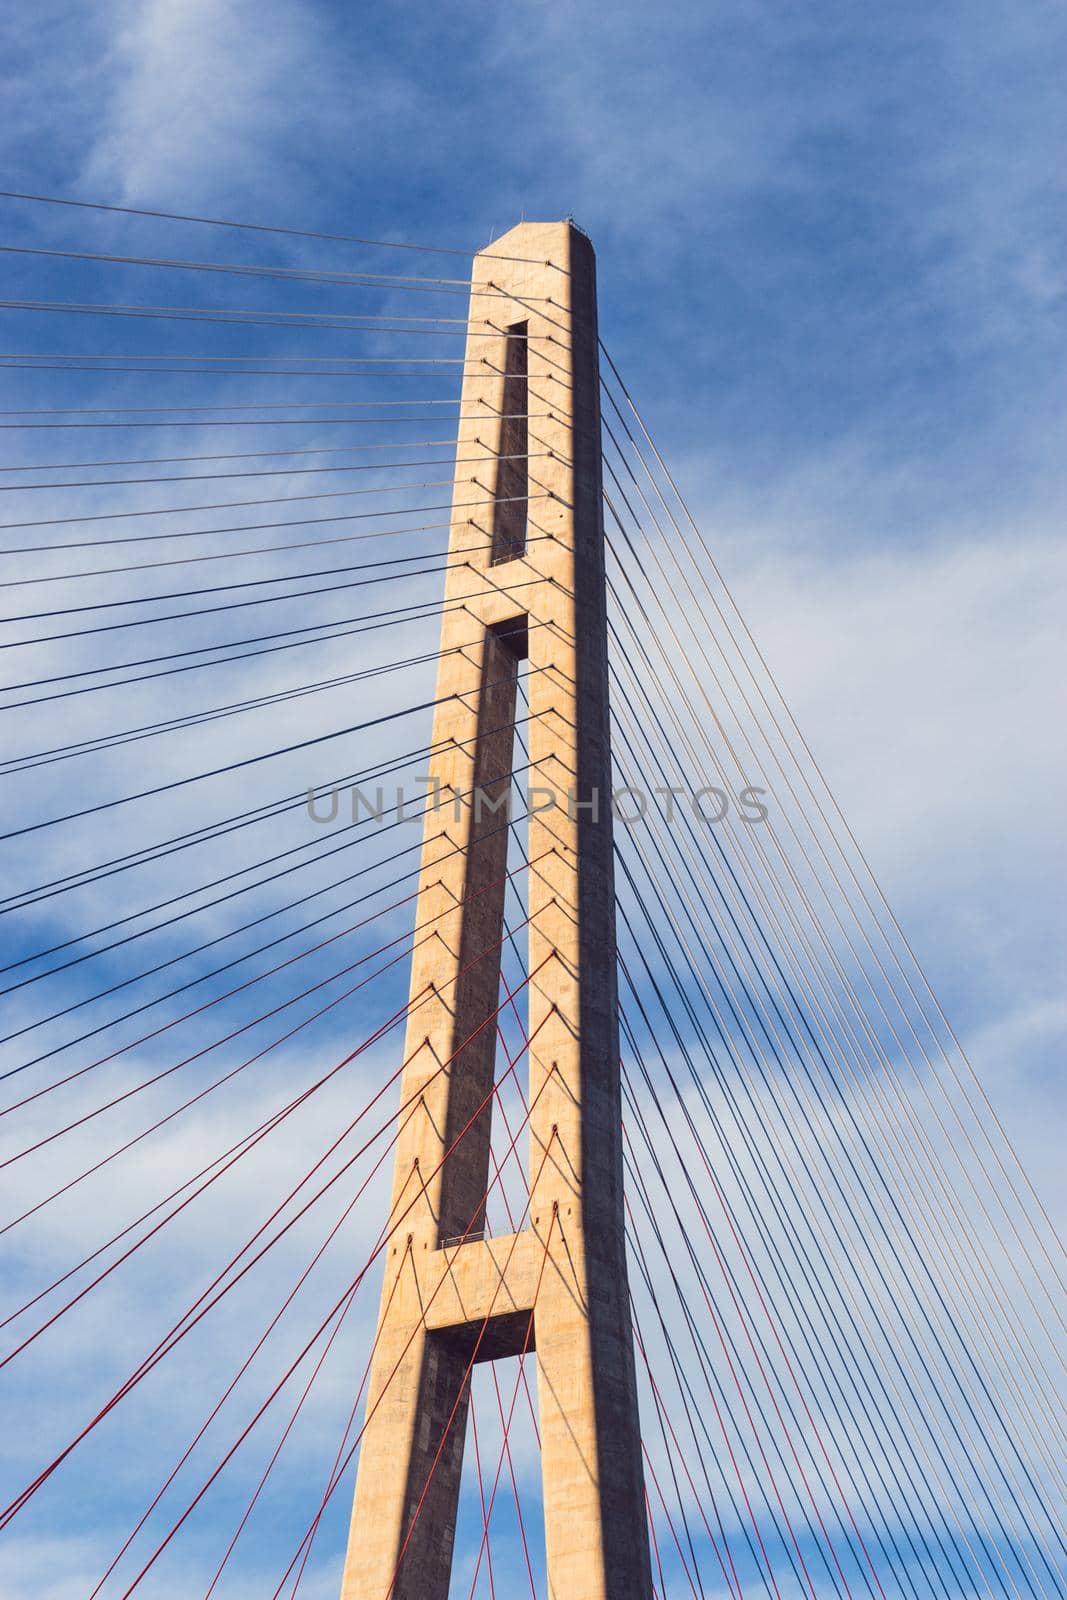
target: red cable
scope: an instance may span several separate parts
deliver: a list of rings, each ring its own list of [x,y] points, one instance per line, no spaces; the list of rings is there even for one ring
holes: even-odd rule
[[[366,1268],[349,1285],[307,1342],[255,1414],[242,1430],[233,1444],[202,1486],[163,1540],[123,1594],[122,1600],[127,1600],[192,1512],[255,1426],[333,1318],[346,1298],[361,1283]]]
[[[234,1160],[227,1165],[233,1165],[235,1161],[247,1153],[247,1149],[241,1150],[240,1146],[245,1145],[249,1148],[282,1120],[327,1082],[347,1062],[343,1062],[321,1078],[298,1096],[280,1111],[275,1113],[263,1123],[218,1157],[209,1163],[190,1179],[181,1184],[169,1194],[132,1222],[74,1266],[68,1270],[52,1283],[10,1314],[0,1322],[0,1330],[47,1295],[104,1251],[149,1217],[153,1212],[173,1199],[185,1188],[191,1183],[194,1183],[220,1161],[226,1161],[228,1157],[234,1156]],[[228,1166],[222,1168],[216,1173],[193,1195],[189,1196],[185,1202],[172,1213],[171,1218],[175,1215],[208,1187],[225,1171],[228,1170]],[[378,1090],[364,1109],[363,1115],[396,1079],[403,1072],[403,1063],[382,1088]],[[150,1233],[141,1240],[135,1248],[139,1248],[152,1234]],[[487,891],[483,890],[477,892],[482,893]],[[158,1230],[152,1229],[153,1233]],[[238,1156],[233,1154],[239,1152]]]
[[[202,1308],[192,1321],[182,1325],[195,1309],[210,1293],[248,1247],[247,1243],[170,1330],[100,1411],[71,1443],[0,1516],[0,1527],[5,1527],[38,1489],[82,1440],[158,1363],[268,1251],[348,1168],[368,1146],[366,1144],[274,1237],[255,1257],[244,1266],[234,1279],[221,1290],[214,1301]],[[292,1197],[291,1193],[253,1237],[253,1241]],[[277,1316],[280,1316],[290,1302],[286,1300]],[[363,1185],[363,1190],[374,1175],[373,1170]],[[307,1179],[302,1179],[292,1194],[296,1193]],[[376,1133],[368,1143],[373,1143]]]
[[[666,1600],[667,1592],[659,1549],[647,1486],[643,1489],[648,1527],[660,1583],[660,1589],[664,1600]],[[653,1585],[654,1595],[658,1593]]]
[[[377,1346],[382,1324],[382,1318],[380,1318],[378,1330],[372,1343],[371,1353],[369,1357],[354,1401],[335,1458],[334,1465],[327,1480],[327,1488],[315,1517],[309,1527],[299,1545],[296,1553],[290,1562],[275,1592],[273,1600],[276,1600],[298,1558],[300,1558],[300,1564],[291,1594],[291,1600],[294,1600],[311,1552],[312,1546],[315,1538],[322,1514],[329,1499],[334,1491],[347,1464],[358,1445],[369,1421],[370,1417],[366,1419],[358,1437],[354,1442],[338,1473],[338,1464],[344,1451],[347,1438],[355,1419],[364,1387],[369,1377],[373,1356]],[[514,1075],[514,1069],[520,1057],[528,1048],[533,1038],[547,1020],[547,1016],[528,1038],[523,1031],[523,1043],[513,1056],[509,1054],[507,1068],[493,1091],[496,1093],[498,1106],[501,1102],[499,1094],[499,1090],[508,1077]],[[521,1125],[519,1130],[512,1136],[508,1151],[505,1152],[505,1161],[517,1142],[521,1129]],[[486,1193],[486,1199],[494,1184],[498,1181],[501,1169],[498,1164],[496,1174]],[[390,1304],[399,1278],[399,1268],[398,1275],[394,1282],[393,1288],[390,1292],[389,1302]],[[507,982],[502,982],[507,994],[507,999],[512,999],[512,994],[508,989]],[[395,1366],[386,1384],[386,1389],[397,1369]],[[441,1286],[440,1282],[429,1303],[435,1297]],[[500,1008],[499,1005],[494,1016],[498,1017]],[[528,1119],[530,1112],[528,1111],[522,1127]],[[530,982],[529,976],[523,982]],[[497,1023],[497,1031],[499,1036],[499,1023]],[[406,1353],[407,1345],[402,1355]],[[299,1555],[303,1549],[303,1556]],[[412,1342],[409,1338],[408,1345]],[[507,1003],[506,999],[502,1005]],[[540,965],[544,965],[543,961]]]
[[[55,1312],[31,1334],[26,1337],[19,1345],[0,1361],[0,1368],[6,1365],[56,1321],[76,1304],[100,1282],[127,1259],[145,1242],[163,1227],[170,1218],[164,1218],[147,1234],[94,1279],[86,1285],[69,1301]],[[242,1247],[238,1254],[219,1275],[204,1293],[205,1296],[218,1283],[219,1279],[259,1235],[277,1216],[284,1207],[295,1195],[312,1174],[323,1164],[362,1117],[365,1113],[361,1111],[353,1123],[349,1124],[342,1133],[304,1176],[293,1191],[286,1197],[248,1243]],[[331,1184],[372,1144],[391,1123],[394,1119],[390,1116],[361,1148],[330,1181]],[[376,1042],[373,1035],[364,1045],[360,1046],[354,1054],[358,1054],[371,1043]],[[379,1036],[388,1027],[394,1024],[399,1019],[394,1016],[379,1032]],[[343,1065],[347,1064],[347,1059],[333,1068],[328,1076],[333,1076]],[[382,1090],[377,1093],[369,1104],[373,1104],[387,1086],[383,1086]],[[294,1217],[287,1228],[298,1218]],[[189,1203],[188,1199],[183,1205]],[[302,1215],[303,1211],[296,1215]],[[194,1302],[194,1306],[200,1302]]]
[[[21,1214],[0,1228],[0,1235],[9,1231],[92,1175],[224,1084],[228,1082],[338,1004],[406,957],[411,952],[402,952],[389,962],[309,1016],[149,1126]],[[390,1020],[389,1027],[402,1018],[405,1013],[402,1009]]]
[[[16,1111],[75,1081],[95,1069],[160,1036],[174,1027],[199,1015],[289,966],[318,952],[330,943],[331,939],[297,953],[289,959],[259,973],[229,990],[222,993],[138,1038],[127,1042],[103,1057],[1,1109],[0,1118]],[[333,938],[343,937],[366,926],[418,896],[416,892],[337,933]],[[380,955],[397,941],[393,940],[369,953],[364,960]],[[353,969],[349,965],[330,976],[335,977]],[[307,990],[293,997],[294,1001],[313,991]],[[274,1013],[268,1012],[252,1020],[259,1021]],[[114,1102],[110,1102],[98,1109],[106,1111]],[[64,1127],[50,1137],[69,1130]]]
[[[140,1046],[157,1038],[174,1027],[206,1011],[261,981],[318,952],[336,940],[354,932],[407,903],[418,896],[417,888],[413,893],[313,946],[263,971],[136,1039],[131,1041],[79,1069],[0,1109],[0,1117],[4,1117],[73,1082],[95,1069]],[[382,952],[371,952],[371,958]]]
[[[536,1587],[515,1470],[509,1441],[505,1435],[505,1447],[521,1543],[531,1589],[531,1600],[537,1600]],[[504,1413],[501,1393],[495,1363],[491,1363],[492,1375],[501,1423],[504,1427]],[[519,1375],[530,1401],[531,1413],[536,1428],[536,1419],[527,1381],[525,1375],[525,1353],[519,1357]],[[538,1445],[540,1448],[540,1438],[538,1433]]]
[[[367,1359],[345,1429],[342,1435],[327,1482],[332,1481],[340,1463],[346,1440],[353,1424],[363,1391],[369,1376],[382,1331],[398,1287],[401,1275],[411,1251],[410,1237],[404,1246],[404,1252],[391,1285]],[[307,1539],[292,1593],[295,1597],[314,1542],[314,1533],[317,1529],[317,1523],[315,1529]]]
[[[196,1506],[254,1427],[290,1376],[303,1359],[334,1315],[345,1298],[344,1293],[333,1307],[325,1320],[321,1323],[316,1331],[267,1398],[213,1471],[169,1532],[158,1546],[144,1566],[134,1579],[131,1585],[125,1590],[121,1600],[127,1600],[159,1556],[167,1546]],[[360,1284],[365,1276],[377,1255],[384,1246],[389,1236],[419,1200],[417,1195],[411,1202],[390,1230],[388,1221],[368,1261],[346,1291],[345,1295]],[[498,1090],[498,1086],[494,1084],[479,1106],[468,1120],[431,1175],[435,1175],[454,1151],[459,1142],[490,1102]],[[399,1360],[385,1387],[376,1399],[375,1406],[369,1414],[364,1424],[364,1430],[387,1387],[399,1365]],[[482,1021],[475,1033],[479,1032],[489,1022],[493,1020],[494,1013]],[[487,1197],[483,1194],[473,1216],[477,1216],[479,1210]],[[544,966],[554,953],[549,952],[544,961],[539,965]],[[422,1189],[428,1180],[423,1180]],[[401,1361],[405,1352],[401,1352]],[[546,1078],[546,1084],[550,1079]],[[472,1034],[471,1039],[476,1035]]]
[[[399,1138],[402,1128],[398,1127],[389,1144],[382,1153],[316,1254],[300,1276],[194,1437],[99,1580],[88,1600],[94,1600],[100,1589],[131,1544],[234,1390],[236,1386],[299,1291],[336,1233],[379,1170]],[[414,1115],[413,1105],[408,1118]]]
[[[288,1031],[255,1054],[202,1090],[136,1136],[94,1164],[70,1181],[0,1228],[0,1235],[19,1225],[45,1206],[100,1169],[109,1162],[125,1152],[142,1139],[154,1132],[204,1097],[220,1087],[282,1043],[286,1042],[299,1030],[314,1021],[364,987],[369,983],[412,953],[433,936],[432,924],[457,907],[453,906],[433,917],[421,926],[430,927],[430,931],[421,939],[414,941],[409,950],[403,951],[355,985],[342,993]],[[302,998],[344,972],[364,963],[399,942],[399,938],[391,941],[380,949],[373,952],[335,974],[296,997],[254,1019],[252,1023],[246,1024],[200,1051],[180,1062],[130,1091],[125,1095],[117,1097],[110,1105],[114,1105],[165,1077],[215,1048],[220,1044],[224,1044],[252,1026],[264,1020],[278,1010]],[[478,891],[479,895],[489,891],[496,884],[491,884]],[[110,1109],[108,1104],[89,1115],[96,1115],[100,1111]],[[73,1123],[70,1127],[77,1127],[80,1123]],[[457,906],[465,902],[456,902]],[[88,1117],[79,1120],[88,1121]],[[40,1148],[34,1145],[31,1149]],[[47,1139],[40,1143],[48,1143]],[[409,1005],[415,1005],[412,1000]],[[64,1132],[70,1129],[58,1130]],[[22,1154],[30,1153],[25,1150]],[[492,949],[499,947],[493,945]],[[58,1136],[54,1134],[50,1138]],[[490,952],[486,951],[483,956]]]
[[[513,1239],[476,1341],[444,1429],[427,1478],[401,1547],[394,1571],[386,1592],[386,1600],[392,1594],[399,1572],[458,1410],[479,1350],[492,1316],[492,1311],[517,1244],[518,1234]],[[544,1254],[534,1299],[535,1305],[558,1209],[554,1202]],[[556,1135],[555,1127],[546,1143],[537,1175],[539,1179]],[[533,1324],[533,1308],[531,1308],[524,1344],[525,1352]],[[522,1215],[524,1221],[529,1209],[529,1201]]]
[[[166,1217],[80,1292],[86,1293],[144,1244],[169,1221],[201,1194],[261,1140],[335,1075],[346,1062],[335,1067],[230,1148],[170,1194],[125,1228],[0,1322],[0,1328],[6,1326],[137,1226],[219,1162],[223,1160],[228,1162]],[[375,1093],[350,1126],[354,1127],[403,1072],[406,1063],[401,1063],[392,1076]],[[80,1295],[66,1305],[58,1315],[73,1305]]]
[[[502,1397],[495,1363],[491,1363],[491,1372],[503,1436],[502,1455],[506,1453],[521,1543],[531,1589],[532,1600],[537,1600],[536,1589],[518,1486],[508,1436],[508,1424],[505,1419]],[[524,1386],[538,1448],[541,1442],[536,1413],[525,1369],[525,1350],[519,1357],[519,1380]],[[514,1219],[504,1186],[501,1183],[501,1193],[511,1233],[516,1231]],[[501,1098],[498,1103],[506,1133],[511,1139],[511,1128],[504,1103]],[[497,1034],[502,1048],[507,1052],[503,1032],[498,1021]],[[520,1083],[516,1077],[516,1087],[525,1112],[526,1104]],[[528,1195],[529,1185],[524,1168],[520,1162],[520,1172]],[[521,1020],[513,1003],[517,1023],[521,1029]]]
[[[326,1506],[354,1455],[367,1428],[384,1394],[387,1390],[415,1336],[417,1330],[413,1330],[386,1382],[364,1420],[363,1425],[345,1454],[339,1470],[336,1466],[327,1483],[327,1487],[316,1513],[288,1565],[270,1600],[278,1600],[281,1591],[298,1560],[305,1545],[314,1539],[315,1534]],[[499,1088],[514,1071],[515,1066],[519,1058],[529,1047],[553,1012],[549,1011],[538,1025],[528,1037],[524,1035],[524,1041],[521,1047],[509,1061],[507,1070],[501,1079],[499,1085],[495,1085],[490,1094],[476,1110],[468,1122],[435,1170],[431,1177],[439,1171],[455,1146],[471,1124],[481,1113],[485,1106],[498,1092]],[[512,1147],[517,1140],[528,1121],[538,1100],[552,1078],[551,1072],[545,1078],[519,1128],[516,1132],[512,1141]],[[342,1437],[341,1450],[344,1450],[345,1440],[355,1416],[359,1401],[359,1394],[353,1406],[348,1424]],[[555,952],[549,952],[548,956],[523,981],[523,986],[531,981]],[[472,1226],[486,1197],[483,1196],[471,1217],[467,1227]],[[442,1278],[427,1303],[426,1310],[432,1302],[445,1280]],[[364,1376],[364,1383],[370,1368],[369,1361]],[[306,1561],[306,1555],[301,1565],[301,1575]],[[294,1586],[293,1597],[296,1593],[296,1586]],[[487,1021],[494,1020],[491,1016]]]
[[[529,1407],[532,1425],[538,1448],[542,1446],[536,1410],[526,1374],[524,1361],[520,1361],[520,1371]],[[504,1102],[500,1099],[499,1107],[505,1130],[510,1139],[511,1129]],[[516,1076],[514,1083],[525,1113],[527,1109],[526,1102],[521,1083]],[[511,1231],[515,1231],[511,1210],[507,1200],[506,1193],[502,1187],[502,1193]],[[520,1175],[527,1192],[529,1194],[529,1185],[524,1166],[519,1164]],[[507,1050],[504,1040],[502,1031],[498,1025],[498,1038],[507,1055]],[[520,1526],[520,1531],[524,1531],[522,1527],[522,1512],[517,1500],[517,1509]],[[521,1019],[517,1018],[520,1029],[523,1034]],[[494,1383],[495,1381],[495,1368],[494,1370]],[[499,1400],[499,1387],[498,1389],[498,1402]],[[518,1493],[516,1485],[516,1498]]]
[[[131,1378],[126,1381],[106,1405],[76,1437],[52,1463],[18,1496],[14,1502],[13,1502],[0,1513],[0,1531],[11,1519],[41,1485],[48,1478],[86,1435],[124,1396],[130,1389],[146,1375],[147,1371],[161,1359],[162,1354],[169,1353],[162,1348],[170,1338],[174,1337],[174,1343],[177,1343],[179,1339],[184,1337],[190,1330],[203,1316],[210,1307],[204,1307],[198,1314],[192,1323],[188,1323],[178,1334],[177,1329],[181,1327],[181,1324],[190,1313],[186,1312],[169,1334],[165,1336],[140,1366],[135,1371]],[[255,1258],[244,1267],[238,1277],[231,1281],[222,1292],[222,1295],[230,1290],[234,1285],[255,1263],[277,1240],[286,1231],[293,1225],[300,1215],[302,1215],[314,1201],[314,1199],[303,1208],[303,1210],[299,1213],[286,1224],[284,1229],[272,1240],[270,1245],[265,1246],[263,1251]],[[481,1030],[485,1026],[494,1019],[496,1013],[494,1012],[481,1023],[464,1043],[460,1048],[464,1048]],[[202,1301],[211,1291],[219,1281],[219,1280],[229,1268],[228,1266],[217,1276],[212,1285],[209,1285],[208,1289],[199,1297],[198,1301],[194,1302],[194,1307]],[[494,1088],[475,1114],[475,1116],[479,1115],[484,1106],[496,1091],[496,1087],[494,1084]],[[549,952],[544,959],[544,960],[534,972],[538,971],[551,959],[554,952]],[[471,1124],[468,1122],[461,1131],[457,1138],[461,1138]],[[350,1059],[366,1046],[364,1045],[357,1048],[346,1060]],[[447,1159],[447,1157],[455,1147],[455,1141],[443,1159]],[[333,1184],[341,1174],[339,1171],[329,1183]],[[382,1027],[391,1026],[396,1019],[394,1018]],[[482,959],[487,952],[483,952],[476,960]],[[246,1245],[234,1260],[239,1259]],[[276,1216],[282,1207],[279,1207],[273,1215]],[[533,974],[525,981],[530,982]],[[297,1189],[301,1188],[301,1184],[297,1184]],[[403,1010],[396,1015],[403,1015]],[[256,1232],[263,1232],[262,1227]],[[282,1205],[287,1204],[285,1200]],[[550,1081],[546,1078],[545,1082]],[[408,1005],[412,1003],[409,1000]],[[263,1224],[264,1227],[269,1224]],[[455,1051],[453,1054],[459,1053]],[[472,961],[471,965],[475,964]],[[408,1009],[405,1006],[404,1010]],[[450,1056],[449,1060],[453,1059]],[[231,1261],[230,1265],[234,1264]],[[342,1168],[341,1171],[346,1170]],[[268,1220],[268,1222],[274,1218]]]
[[[470,1417],[475,1457],[475,1461],[483,1523],[483,1536],[485,1540],[487,1553],[487,1570],[490,1593],[490,1600],[495,1600],[495,1586],[492,1563],[491,1548],[489,1542],[489,1520],[491,1508],[487,1512],[476,1418],[475,1400],[472,1392],[470,1399]]]
[[[534,1326],[534,1314],[547,1262],[552,1237],[558,1217],[558,1206],[554,1202],[548,1231],[546,1237],[543,1255],[539,1270],[526,1331],[520,1356],[520,1361],[525,1358],[529,1346],[529,1342]],[[511,1423],[513,1419],[515,1406],[517,1400],[520,1380],[517,1378],[507,1419],[504,1425],[504,1433],[502,1449],[496,1472],[490,1497],[489,1512],[491,1516],[502,1471],[505,1451],[507,1447]],[[483,1544],[479,1549],[469,1599],[473,1596],[481,1561],[482,1548],[486,1548],[485,1541],[488,1535],[488,1523],[487,1521],[483,1536]],[[548,1151],[552,1143],[551,1136],[545,1148],[545,1153],[539,1170],[538,1177],[544,1166]],[[529,1555],[527,1550],[527,1562],[529,1566]],[[528,1214],[528,1204],[524,1215]],[[401,1560],[404,1555],[401,1551]],[[410,1537],[411,1529],[407,1537]],[[399,1570],[399,1562],[396,1570]],[[417,1510],[415,1516],[419,1515]]]
[[[754,1438],[758,1450],[813,1600],[818,1600],[814,1587],[795,1532],[786,1509],[771,1466],[765,1451],[723,1334],[720,1323],[701,1275],[698,1281],[729,1370]],[[698,1206],[721,1268],[725,1272],[701,1209]],[[688,1236],[688,1230],[682,1229]]]
[[[313,985],[252,1018],[183,1059],[102,1104],[0,1162],[0,1171],[157,1084],[174,1073],[196,1061],[322,988],[334,980],[382,954],[407,936],[400,935],[356,961],[318,981]],[[352,989],[329,1004],[334,1005],[356,990]],[[410,952],[404,951],[387,965],[392,965]]]
[[[812,1415],[801,1386],[783,1345],[777,1328],[753,1271],[749,1257],[713,1171],[698,1140],[694,1139],[722,1210],[756,1293],[765,1317],[787,1368],[817,1443],[825,1460],[847,1516],[870,1568],[882,1600],[886,1600],[884,1590],[836,1473],[821,1434]],[[819,1521],[819,1526],[834,1557],[835,1564],[849,1594],[848,1585],[819,1514],[799,1461],[796,1462]],[[755,1350],[746,1328],[746,1336],[755,1356]],[[736,1308],[737,1303],[731,1286],[731,1294]],[[705,1230],[710,1232],[705,1221]],[[720,1268],[725,1272],[720,1261]],[[796,1460],[795,1448],[793,1453]]]
[[[678,1458],[681,1462],[687,1479],[731,1596],[736,1592],[740,1598],[742,1592],[729,1544],[724,1540],[730,1564],[730,1574],[726,1569],[715,1535],[709,1524],[695,1484],[652,1371],[634,1311],[633,1320],[635,1337],[651,1387],[659,1418],[669,1430]]]
[[[350,1309],[358,1288],[356,1284],[347,1296],[340,1314],[283,1431],[278,1443],[255,1489],[204,1596],[204,1600],[209,1600],[250,1517],[265,1485],[298,1418],[304,1404],[317,1378]]]
[[[340,968],[293,996],[277,1004],[189,1056],[89,1112],[12,1155],[0,1161],[0,1171],[67,1133],[140,1093],[194,1061],[198,1060],[211,1051],[227,1043],[262,1022],[313,994],[338,978],[371,960],[375,959],[409,936],[405,933],[397,936],[377,948]],[[411,933],[417,933],[422,928],[432,927],[439,920],[457,909],[459,905],[467,902],[460,901],[422,923],[415,926]],[[505,874],[493,883],[485,886],[469,897],[472,901],[504,881],[509,875]],[[394,906],[386,907],[379,915],[385,915],[416,897],[419,891],[398,902]],[[146,1041],[140,1040],[100,1060],[102,1062],[112,1059],[126,1050]],[[273,970],[279,970],[304,957],[298,955],[291,958]],[[344,932],[351,932],[375,920],[374,916]],[[218,1002],[212,1000],[189,1015],[194,1015]],[[258,980],[253,978],[230,993],[236,993]],[[322,948],[343,935],[338,933],[316,948]],[[335,1004],[346,997],[355,990],[351,990],[330,1004]],[[144,1039],[151,1039],[165,1029],[158,1029],[155,1034],[148,1034]],[[412,950],[418,947],[426,939],[414,942]],[[88,1066],[81,1071],[86,1072],[92,1069]],[[228,997],[224,995],[216,998],[220,1000]],[[314,953],[314,949],[303,954]],[[43,1089],[40,1094],[50,1092]],[[60,1082],[69,1082],[69,1078]],[[20,1105],[29,1102],[19,1102]],[[520,868],[514,871],[524,870]]]
[[[789,1447],[805,1490],[812,1505],[818,1524],[845,1589],[848,1600],[852,1600],[851,1591],[834,1547],[830,1539],[780,1407],[770,1379],[759,1356],[743,1309],[737,1297],[704,1212],[703,1206],[698,1204],[697,1208],[721,1275],[730,1295],[731,1300],[760,1375],[772,1404],[782,1432]],[[799,1547],[787,1518],[788,1527],[799,1557]],[[822,1442],[813,1422],[813,1429],[821,1446]],[[811,1581],[805,1566],[805,1574],[811,1587]]]
[[[693,1596],[695,1600],[701,1600],[681,1546],[673,1520],[669,1511],[646,1445],[642,1440],[642,1451],[644,1459],[658,1496],[660,1504]]]
[[[712,1317],[714,1326],[757,1446],[810,1591],[813,1600],[817,1600],[812,1580],[761,1441],[706,1289],[701,1278],[701,1291]],[[760,1361],[742,1310],[735,1296],[715,1240],[701,1207],[698,1203],[697,1209],[702,1221],[717,1264],[730,1292],[733,1304],[785,1437],[798,1468],[802,1482],[814,1506],[815,1502],[769,1379]],[[816,1506],[816,1516],[850,1600],[851,1593]]]
[[[748,1515],[758,1544],[766,1566],[769,1579],[777,1600],[782,1600],[781,1595],[760,1529],[758,1520],[755,1515],[718,1402],[713,1389],[709,1382],[708,1389],[715,1414]],[[624,1195],[624,1204],[632,1226],[634,1226],[633,1218],[628,1197]],[[623,1132],[629,1142],[624,1123]]]
[[[107,1062],[158,1037],[164,1033],[288,967],[320,951],[340,939],[399,909],[421,894],[421,885],[408,895],[267,969],[136,1039],[58,1080],[13,1103],[0,1109],[1,1118],[74,1081]],[[458,903],[462,905],[499,884],[504,878],[497,880]],[[466,847],[458,846],[439,859],[435,866],[457,854],[465,853]],[[364,959],[372,959],[390,946],[385,945]],[[528,862],[503,877],[511,877],[523,870]]]

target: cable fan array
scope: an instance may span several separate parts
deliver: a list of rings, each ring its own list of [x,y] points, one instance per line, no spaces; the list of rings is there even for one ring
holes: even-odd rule
[[[604,427],[615,763],[619,785],[644,798],[638,825],[620,828],[617,852],[624,1085],[635,1327],[647,1385],[642,1410],[654,1490],[672,1529],[665,1577],[680,1592],[834,1595],[1053,1595],[1063,1593],[1062,1248],[1029,1182],[618,372],[605,352]],[[758,812],[736,805],[720,819],[720,797],[763,796]]]
[[[431,274],[461,252],[7,193],[1,366],[15,370],[0,419],[0,552],[4,559],[5,874],[0,1144],[5,1274],[0,1371],[9,1416],[0,1511],[0,1588],[31,1594],[53,1575],[89,1596],[337,1593],[386,1252],[402,1241],[408,1196],[389,1197],[392,1151],[416,1107],[400,1098],[411,953],[435,934],[416,906],[444,574],[464,553],[450,538],[469,469],[473,549],[508,413],[489,414],[469,459],[455,452],[468,320],[486,316],[463,277]],[[1061,1252],[1053,1231],[607,351],[603,355],[603,426],[628,1242],[655,1592],[660,1596],[1046,1596],[1064,1594]],[[536,1360],[530,1348],[509,1363],[469,1364],[470,1411],[453,1593],[544,1596]],[[506,867],[490,1185],[483,1200],[489,1232],[521,1231],[535,1174],[527,1168],[528,874],[529,705],[520,673]],[[551,402],[531,389],[525,408],[530,542],[537,542],[537,420]],[[764,797],[766,813],[711,815],[717,792]]]

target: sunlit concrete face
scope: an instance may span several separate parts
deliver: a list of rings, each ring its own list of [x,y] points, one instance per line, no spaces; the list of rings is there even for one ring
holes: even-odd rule
[[[594,256],[587,239],[567,223],[521,224],[475,258],[460,428],[450,545],[458,554],[447,575],[431,771],[444,803],[427,811],[385,1275],[342,1593],[345,1600],[446,1600],[450,1579],[471,1363],[536,1349],[549,1592],[553,1600],[646,1600],[651,1591],[624,1246],[610,807],[580,804],[610,791]],[[489,1241],[481,1238],[487,1184],[507,832],[491,804],[510,783],[518,657],[528,657],[530,781],[579,802],[531,814],[529,822],[529,1207],[518,1234]],[[528,424],[515,425],[524,401]]]

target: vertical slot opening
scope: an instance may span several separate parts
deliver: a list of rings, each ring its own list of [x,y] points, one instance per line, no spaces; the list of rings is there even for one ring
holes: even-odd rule
[[[438,1218],[438,1241],[454,1243],[479,1237],[486,1226],[485,1193],[489,1182],[491,1141],[498,1122],[490,1095],[498,1067],[498,1014],[502,1017],[501,975],[504,959],[512,960],[504,920],[508,912],[508,873],[516,870],[510,859],[515,768],[516,702],[519,672],[527,650],[528,621],[523,614],[487,627],[481,665],[471,789],[457,796],[457,822],[467,812],[466,857],[458,945],[454,955],[459,972],[445,1002],[453,1012],[453,1039],[445,1146],[448,1150],[462,1137],[462,1148],[442,1176]]]
[[[530,1142],[528,1120],[530,1064],[526,1043],[530,1028],[528,923],[529,907],[529,788],[538,780],[530,768],[528,669],[524,628],[513,643],[518,655],[516,682],[515,718],[501,930],[499,1012],[496,1025],[495,1114],[491,1132],[491,1171],[496,1180],[487,1219],[496,1236],[513,1232],[524,1215],[528,1196],[528,1153]]]
[[[491,558],[494,564],[515,559],[526,553],[529,480],[528,467],[528,323],[524,321],[510,326],[506,331],[502,412],[499,440]]]

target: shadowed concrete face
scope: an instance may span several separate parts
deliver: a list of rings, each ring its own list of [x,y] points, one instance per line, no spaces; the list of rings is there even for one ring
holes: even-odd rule
[[[433,932],[415,949],[386,1267],[342,1593],[343,1600],[447,1600],[472,1363],[536,1349],[549,1593],[553,1600],[648,1600],[651,1590],[624,1243],[610,806],[595,817],[593,798],[610,794],[595,269],[590,243],[568,223],[520,225],[475,258],[458,453],[486,465],[457,467],[451,544],[464,552],[447,577],[431,772],[447,805],[427,813],[417,923]],[[487,1186],[507,831],[492,803],[510,784],[518,657],[529,654],[529,780],[579,803],[532,814],[529,823],[529,1206],[521,1233],[490,1241],[480,1238]]]

